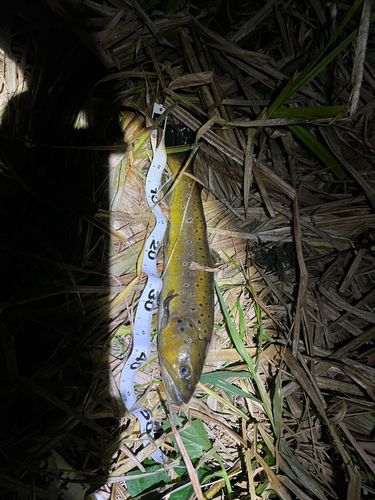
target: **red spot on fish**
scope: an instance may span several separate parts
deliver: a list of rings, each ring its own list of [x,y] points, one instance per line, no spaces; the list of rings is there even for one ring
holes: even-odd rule
[[[187,265],[187,262],[184,262],[182,263],[184,267],[185,266]]]
[[[193,297],[196,295],[193,293],[191,293],[190,296]]]
[[[195,310],[194,306],[192,309],[191,307],[191,312],[194,312]]]
[[[185,205],[181,205],[181,209],[184,209],[185,207]]]
[[[193,254],[193,252],[188,252],[188,255],[192,256]]]
[[[192,196],[189,194],[187,194],[186,197],[189,198]]]
[[[179,273],[179,276],[182,277],[183,275],[183,273]]]
[[[192,222],[192,218],[190,218],[186,220],[188,222],[186,223],[191,223]]]
[[[183,283],[185,284],[182,286],[187,287],[189,286],[189,283]]]
[[[190,272],[190,276],[194,276],[194,272]]]

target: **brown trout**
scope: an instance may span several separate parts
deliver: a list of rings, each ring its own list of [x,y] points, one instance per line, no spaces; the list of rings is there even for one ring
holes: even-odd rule
[[[207,239],[206,226],[199,186],[190,176],[182,175],[177,185],[168,198],[170,210],[170,217],[165,239],[164,261],[166,266],[162,290],[159,301],[158,348],[163,384],[172,402],[177,405],[188,402],[193,394],[202,372],[212,335],[214,316],[214,276],[212,272],[190,269],[190,265],[193,261],[201,266],[212,267],[212,260]],[[183,165],[186,153],[168,154],[168,164],[175,178]],[[189,166],[187,171],[192,172]]]

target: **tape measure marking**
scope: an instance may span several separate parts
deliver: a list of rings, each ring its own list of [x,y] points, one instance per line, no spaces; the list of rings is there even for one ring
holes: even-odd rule
[[[122,371],[120,381],[120,392],[127,410],[137,417],[140,423],[141,434],[147,434],[154,437],[154,422],[151,410],[143,407],[132,410],[136,402],[136,398],[134,390],[134,383],[136,372],[149,357],[151,350],[150,333],[152,316],[158,296],[162,287],[162,281],[158,274],[156,262],[157,254],[167,226],[167,222],[160,208],[157,204],[152,211],[156,219],[156,225],[147,240],[144,255],[142,269],[148,276],[148,280],[139,302],[134,323],[133,344],[132,351]],[[153,151],[153,159],[147,176],[145,185],[147,200],[150,207],[154,206],[158,201],[158,189],[167,158],[164,139],[166,125],[158,147],[157,146],[157,138],[158,130],[154,130],[151,135],[151,143]],[[165,456],[158,450],[151,456],[155,461],[161,463],[167,460]],[[153,113],[162,114],[165,110],[163,106],[155,104]],[[147,445],[149,441],[145,440],[144,445]]]

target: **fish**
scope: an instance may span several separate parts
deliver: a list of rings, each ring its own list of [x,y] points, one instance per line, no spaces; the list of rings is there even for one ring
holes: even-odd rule
[[[166,233],[164,254],[165,270],[162,289],[159,300],[158,323],[158,352],[163,385],[171,402],[179,406],[190,401],[202,373],[211,340],[214,320],[214,273],[202,268],[213,268],[212,258],[208,242],[206,225],[201,196],[201,187],[189,176],[181,175],[176,187],[168,196],[167,200],[170,210],[170,215]],[[187,153],[174,153],[168,155],[168,164],[175,179],[184,164]],[[185,172],[193,172],[190,165]],[[199,265],[190,267],[193,262]]]

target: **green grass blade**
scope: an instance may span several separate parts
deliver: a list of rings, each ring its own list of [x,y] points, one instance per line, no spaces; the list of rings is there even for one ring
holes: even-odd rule
[[[233,494],[230,481],[226,471],[224,465],[222,461],[217,453],[215,453],[214,456],[216,458],[220,465],[222,470],[223,478],[225,482],[227,488],[229,499],[231,499]]]
[[[252,378],[252,376],[249,372],[239,371],[239,372],[227,370],[222,370],[213,372],[206,373],[201,375],[200,382],[205,384],[207,383],[215,385],[220,381],[231,378]]]
[[[331,169],[331,170],[338,179],[342,179],[345,177],[345,173],[335,157],[321,144],[317,138],[306,129],[304,127],[296,125],[288,127],[294,135],[304,143],[325,165]]]
[[[215,282],[216,290],[225,318],[228,329],[234,344],[237,350],[249,367],[252,374],[257,385],[258,390],[261,397],[264,408],[269,419],[271,423],[272,427],[274,427],[273,417],[270,409],[263,394],[262,389],[259,383],[253,362],[251,357],[246,350],[244,345],[240,338],[235,325],[230,317],[230,316],[223,298],[221,294],[220,289],[216,281]]]
[[[237,303],[237,307],[239,315],[239,322],[240,334],[240,338],[243,340],[245,336],[245,327],[244,316],[242,308],[239,301]]]
[[[269,108],[268,113],[268,117],[274,117],[274,112],[289,100],[292,96],[308,83],[320,72],[343,50],[358,36],[358,29],[354,30],[347,38],[336,47],[322,61],[321,59],[352,18],[362,3],[362,0],[358,0],[351,8],[338,28],[324,48],[311,64],[310,64],[298,75],[294,75],[288,82],[274,102]],[[372,21],[374,16],[370,16]]]
[[[246,397],[256,402],[261,404],[261,401],[260,401],[249,393],[225,381],[225,379],[230,378],[253,378],[252,374],[248,372],[235,372],[228,370],[223,370],[219,371],[206,373],[201,376],[200,381],[203,384],[210,384],[217,387],[222,389],[228,392],[242,397]]]

